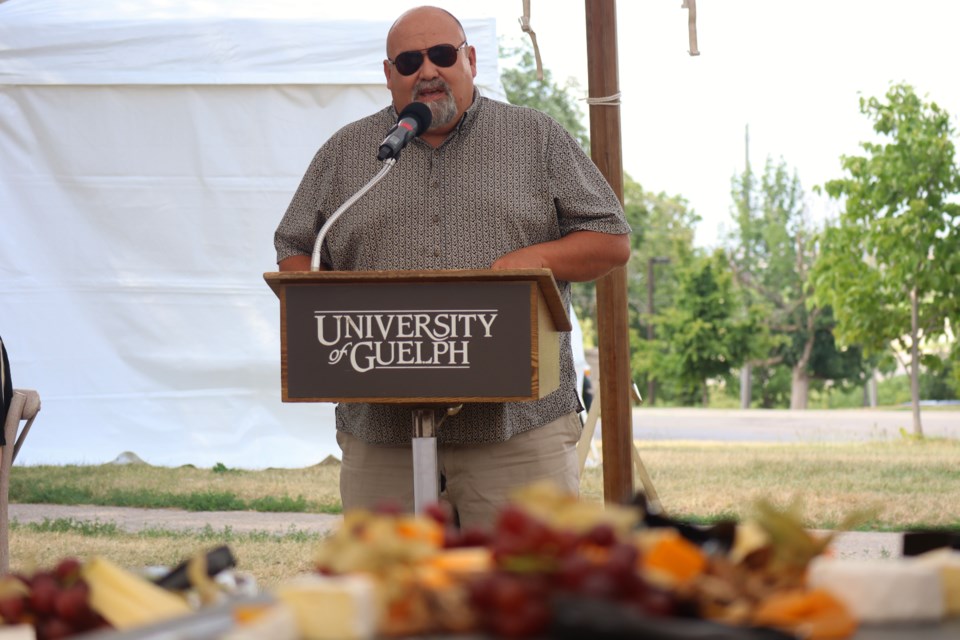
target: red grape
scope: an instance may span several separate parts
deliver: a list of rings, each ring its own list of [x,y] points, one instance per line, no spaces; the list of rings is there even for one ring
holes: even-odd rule
[[[585,541],[601,547],[608,547],[612,545],[616,542],[616,532],[610,524],[604,523],[600,523],[591,528],[584,536]]]
[[[460,545],[466,547],[476,547],[488,545],[491,538],[486,529],[478,526],[472,526],[461,530],[460,541]]]
[[[88,601],[89,599],[89,589],[85,582],[78,582],[73,585],[59,592],[55,599],[55,612],[57,616],[70,623],[75,624],[83,621],[89,609]]]
[[[54,613],[55,601],[60,589],[56,580],[51,574],[43,573],[34,577],[31,584],[31,589],[29,599],[30,606],[35,613],[42,615],[50,615]]]
[[[61,584],[67,584],[78,578],[81,567],[81,562],[76,558],[72,557],[68,557],[61,560],[56,566],[53,571],[54,575]]]
[[[58,640],[73,634],[75,630],[72,626],[62,619],[56,617],[52,617],[38,622],[36,630],[38,640]]]
[[[15,624],[20,622],[25,610],[26,601],[23,596],[14,595],[0,599],[0,617],[5,624]]]

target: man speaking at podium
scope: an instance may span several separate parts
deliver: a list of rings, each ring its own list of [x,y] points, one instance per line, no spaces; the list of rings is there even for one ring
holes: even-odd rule
[[[322,246],[321,270],[387,270],[551,268],[565,303],[570,305],[570,281],[591,281],[626,263],[630,255],[629,228],[618,199],[595,165],[559,124],[541,112],[484,98],[475,88],[476,54],[458,20],[444,9],[420,6],[401,15],[388,32],[383,66],[393,105],[341,128],[318,150],[275,233],[279,270],[309,270],[317,231],[343,202],[359,191],[381,167],[376,151],[407,105],[416,101],[428,105],[432,118],[428,129],[408,143],[395,167],[336,222]],[[549,479],[569,493],[579,492],[577,448],[581,427],[569,333],[561,333],[560,388],[538,401],[468,404],[442,424],[437,433],[439,468],[445,484],[444,498],[454,507],[461,526],[488,526],[513,489]],[[341,493],[344,510],[393,501],[412,512],[414,504],[410,409],[398,405],[342,403],[336,407],[337,439],[342,450]]]

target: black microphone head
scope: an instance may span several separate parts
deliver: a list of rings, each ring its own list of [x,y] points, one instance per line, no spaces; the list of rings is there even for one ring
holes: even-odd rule
[[[417,121],[418,125],[415,135],[419,136],[429,128],[432,120],[432,113],[429,107],[425,104],[421,102],[412,102],[403,109],[399,115],[399,119],[410,117]]]

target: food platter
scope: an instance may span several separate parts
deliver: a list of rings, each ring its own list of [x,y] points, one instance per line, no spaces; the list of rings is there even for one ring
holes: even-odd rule
[[[420,514],[356,510],[345,514],[342,525],[316,546],[312,570],[261,591],[226,588],[237,563],[227,547],[196,553],[163,575],[148,577],[123,568],[105,558],[63,559],[55,568],[0,578],[0,640],[380,640],[403,638],[482,640],[523,637],[532,640],[616,640],[638,638],[661,640],[882,640],[905,637],[932,640],[960,637],[960,555],[947,548],[875,564],[845,562],[830,555],[831,536],[807,531],[797,513],[759,501],[752,519],[697,527],[648,510],[643,502],[622,506],[589,504],[540,485],[519,492],[500,512],[490,530],[459,529],[439,504]]]

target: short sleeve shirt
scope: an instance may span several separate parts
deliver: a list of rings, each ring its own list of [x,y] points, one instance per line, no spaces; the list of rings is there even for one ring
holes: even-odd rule
[[[523,247],[556,239],[581,230],[623,235],[630,231],[617,197],[598,169],[561,125],[543,113],[477,96],[458,126],[437,149],[416,137],[401,153],[395,167],[331,226],[325,239],[321,261],[331,270],[485,269],[504,254]],[[397,122],[396,110],[391,106],[338,130],[316,153],[274,235],[278,262],[291,255],[311,255],[317,234],[327,218],[345,201],[364,187],[382,167],[375,154],[387,131]],[[542,399],[528,402],[466,404],[457,415],[447,418],[437,433],[440,443],[469,444],[501,441],[580,409],[568,332],[560,337],[560,388]],[[340,403],[336,410],[337,428],[371,444],[401,445],[410,442],[412,421],[410,409],[386,404]],[[570,283],[558,280],[562,299],[570,305]]]

